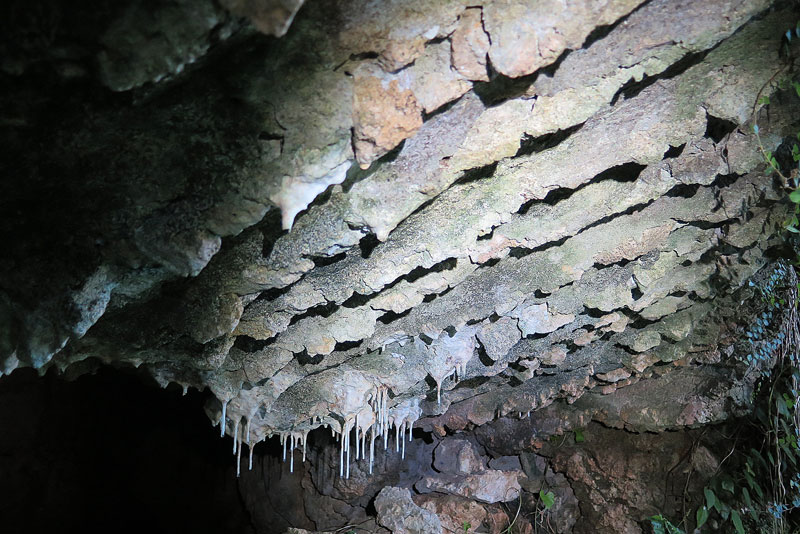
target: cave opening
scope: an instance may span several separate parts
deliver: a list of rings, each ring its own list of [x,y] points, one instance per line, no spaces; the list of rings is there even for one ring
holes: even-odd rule
[[[230,438],[222,440],[205,416],[202,409],[210,394],[192,389],[183,396],[179,387],[163,389],[140,372],[105,367],[69,382],[51,371],[42,376],[27,368],[0,379],[0,514],[5,532],[54,532],[77,533],[112,531],[119,532],[254,532],[237,486]]]

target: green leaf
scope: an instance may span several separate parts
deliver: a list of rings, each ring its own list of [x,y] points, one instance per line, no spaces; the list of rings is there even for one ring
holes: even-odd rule
[[[751,516],[754,520],[758,520],[758,516],[753,508],[752,501],[749,492],[746,487],[742,487],[742,493],[744,501],[748,509]]]
[[[738,534],[746,534],[742,522],[741,518],[739,514],[736,510],[731,510],[731,514],[730,516]]]
[[[780,399],[776,399],[776,407],[780,415],[787,419],[791,419],[791,415],[788,410],[786,404],[785,400],[782,398],[778,398]]]
[[[555,500],[555,496],[553,492],[549,491],[545,493],[544,490],[540,490],[539,495],[540,500],[545,507],[548,511],[554,504]]]
[[[751,488],[756,494],[758,498],[763,500],[764,496],[763,491],[760,486],[756,483],[748,473],[745,473],[745,475]]]
[[[706,505],[709,509],[713,508],[716,502],[716,497],[714,493],[711,489],[708,488],[704,488],[704,493],[706,500]]]
[[[706,522],[708,518],[709,514],[708,510],[705,506],[698,508],[696,514],[696,518],[697,528],[702,527]]]
[[[795,233],[800,233],[800,230],[795,226],[787,226],[786,229],[787,231]]]
[[[734,493],[735,489],[734,483],[729,479],[724,479],[721,484],[723,489],[731,493]]]
[[[793,190],[789,195],[790,200],[795,203],[800,203],[800,190]]]
[[[768,96],[762,96],[759,100],[759,104],[762,105],[768,105],[770,104],[770,100]]]
[[[666,534],[662,515],[656,515],[651,518],[651,525],[653,529],[653,534]]]
[[[574,431],[575,437],[575,442],[578,443],[586,441],[583,433],[582,430],[579,430],[579,429]]]

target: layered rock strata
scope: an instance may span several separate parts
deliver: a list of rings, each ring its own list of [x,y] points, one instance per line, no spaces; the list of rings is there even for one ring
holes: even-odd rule
[[[707,424],[748,410],[744,370],[739,292],[784,243],[779,231],[789,214],[784,187],[767,175],[752,127],[757,121],[764,149],[775,150],[797,129],[797,96],[778,88],[792,76],[793,44],[781,41],[793,11],[767,1],[721,1],[521,2],[325,2],[221,2],[182,18],[184,2],[168,2],[145,17],[139,2],[107,13],[96,54],[74,53],[68,77],[59,58],[23,50],[2,68],[10,83],[2,99],[23,103],[3,114],[3,145],[17,155],[5,163],[0,195],[6,214],[0,226],[7,253],[0,262],[0,373],[22,366],[82,373],[101,363],[143,367],[162,384],[211,390],[218,401],[207,406],[209,419],[234,439],[236,455],[252,455],[254,444],[278,436],[290,470],[307,459],[309,432],[325,426],[338,441],[338,461],[327,468],[347,479],[353,469],[372,471],[377,448],[394,447],[402,457],[417,425],[441,435],[568,403],[587,420],[607,421],[637,387],[668,388],[671,380],[692,382],[668,423],[649,421],[646,412],[619,417],[636,431]],[[103,96],[47,114],[60,96],[23,97],[42,68],[76,99]],[[414,487],[464,496],[446,479],[432,477]],[[704,384],[722,383],[710,401]],[[473,476],[503,477],[489,468]]]

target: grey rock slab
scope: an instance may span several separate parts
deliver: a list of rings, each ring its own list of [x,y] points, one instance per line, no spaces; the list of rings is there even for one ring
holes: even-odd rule
[[[375,506],[378,516],[378,522],[395,534],[441,534],[442,530],[441,523],[437,515],[430,511],[417,506],[411,499],[411,493],[408,489],[392,487],[385,487],[378,495],[375,500]]]
[[[523,474],[521,470],[511,471],[487,470],[482,472],[458,475],[449,474],[431,475],[425,477],[414,485],[416,490],[425,493],[434,491],[457,495],[487,503],[507,502],[517,498],[521,489],[519,479]]]

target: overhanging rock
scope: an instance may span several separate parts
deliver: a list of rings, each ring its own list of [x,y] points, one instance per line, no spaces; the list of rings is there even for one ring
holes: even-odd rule
[[[747,410],[737,335],[746,317],[730,313],[747,300],[746,285],[758,271],[769,270],[789,208],[782,185],[766,174],[752,127],[757,120],[766,150],[776,150],[798,127],[798,98],[778,87],[791,76],[794,51],[782,55],[782,37],[795,12],[771,2],[587,2],[464,2],[257,2],[208,3],[206,17],[186,18],[181,40],[169,40],[182,1],[153,13],[161,62],[144,61],[126,47],[144,16],[138,3],[109,17],[98,70],[83,73],[81,95],[104,94],[81,111],[63,110],[47,132],[30,127],[45,107],[36,101],[3,123],[5,146],[19,154],[17,162],[4,164],[3,206],[20,206],[0,226],[8,254],[0,263],[0,373],[22,366],[82,373],[99,364],[143,366],[160,383],[211,390],[217,399],[206,407],[209,418],[235,440],[234,452],[251,455],[255,444],[278,435],[291,470],[308,455],[308,433],[326,426],[338,440],[338,464],[329,468],[346,478],[355,463],[372,473],[376,447],[393,447],[403,457],[417,425],[441,435],[566,405],[573,417],[638,431],[701,425]],[[676,381],[686,394],[677,413],[643,415],[620,405],[646,383],[657,392]],[[5,100],[23,97],[28,63],[4,69],[15,80]],[[761,97],[772,97],[769,112],[759,111]],[[710,395],[714,380],[731,387]],[[486,449],[510,452],[487,438]]]

